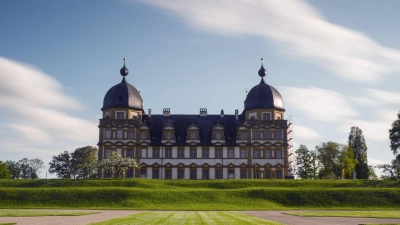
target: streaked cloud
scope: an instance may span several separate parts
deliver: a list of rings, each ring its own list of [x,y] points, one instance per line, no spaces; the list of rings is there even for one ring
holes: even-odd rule
[[[376,100],[380,102],[393,105],[397,107],[400,105],[400,92],[391,92],[373,89],[367,89],[369,95]]]
[[[293,131],[295,149],[297,149],[300,144],[311,145],[311,146],[316,144],[323,140],[324,137],[320,134],[311,128],[309,127],[297,124],[295,124],[293,128]]]
[[[301,0],[273,0],[269,1],[249,0],[236,1],[222,0],[217,1],[209,0],[159,0],[145,1],[141,2],[164,9],[178,16],[191,27],[209,32],[232,36],[255,36],[260,37],[279,46],[279,50],[294,57],[309,61],[331,72],[344,79],[366,82],[376,82],[383,76],[391,73],[400,71],[400,51],[382,46],[371,38],[361,32],[330,23],[313,7]]]

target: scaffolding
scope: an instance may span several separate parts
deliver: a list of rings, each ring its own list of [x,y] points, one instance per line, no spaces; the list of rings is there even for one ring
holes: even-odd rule
[[[294,177],[295,171],[294,163],[294,159],[293,140],[293,123],[292,116],[289,116],[288,123],[287,135],[288,151],[288,166],[289,166],[288,170],[288,174],[290,177]]]

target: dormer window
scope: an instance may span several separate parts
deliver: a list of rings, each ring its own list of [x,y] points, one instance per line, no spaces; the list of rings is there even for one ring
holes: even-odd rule
[[[192,140],[196,139],[196,132],[195,131],[191,131],[190,133],[190,137]]]
[[[166,138],[167,140],[171,140],[172,139],[171,135],[172,137],[171,132],[166,132]]]
[[[125,112],[117,111],[116,114],[116,119],[125,119]]]
[[[144,131],[142,132],[141,133],[141,139],[144,140],[148,137],[147,136],[145,131]]]
[[[222,139],[221,136],[221,132],[216,132],[216,139],[218,140]]]

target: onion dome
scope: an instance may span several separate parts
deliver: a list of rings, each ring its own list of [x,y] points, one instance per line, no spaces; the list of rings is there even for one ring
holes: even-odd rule
[[[267,72],[263,66],[263,62],[260,69],[257,74],[261,77],[261,82],[257,85],[252,88],[248,93],[246,98],[244,102],[244,110],[247,110],[259,108],[276,108],[284,110],[284,106],[282,97],[278,91],[273,87],[269,85],[265,82],[263,77],[266,76]],[[263,61],[263,57],[261,60]]]
[[[104,98],[103,105],[103,109],[114,107],[125,107],[143,110],[143,101],[137,89],[126,81],[126,77],[129,72],[125,65],[125,57],[124,60],[124,66],[121,68],[120,73],[123,77],[122,81],[118,84],[109,89]]]

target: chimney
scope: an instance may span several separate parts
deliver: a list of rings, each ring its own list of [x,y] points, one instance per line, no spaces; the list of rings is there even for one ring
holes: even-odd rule
[[[207,116],[207,108],[200,108],[200,116]]]
[[[170,108],[164,108],[163,111],[163,116],[170,116]]]
[[[236,108],[235,113],[235,117],[237,121],[238,119],[238,110]]]
[[[148,118],[150,118],[152,114],[151,115],[152,111],[151,109],[148,109]]]
[[[224,110],[222,108],[220,116],[223,117],[224,117]]]

